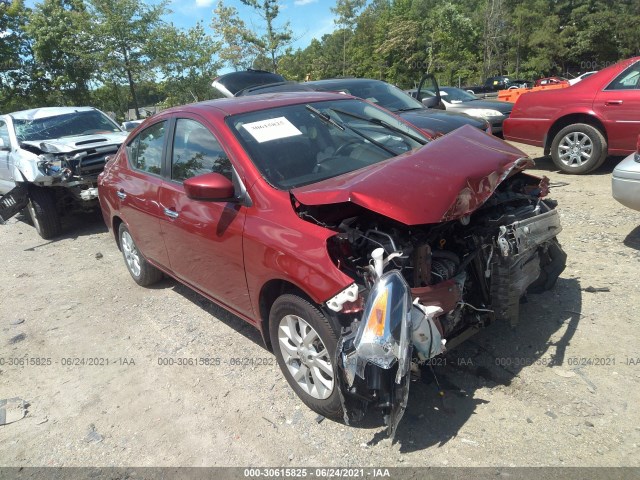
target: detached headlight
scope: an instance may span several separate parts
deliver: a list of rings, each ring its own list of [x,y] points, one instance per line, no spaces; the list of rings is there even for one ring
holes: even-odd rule
[[[504,115],[499,111],[491,109],[470,109],[463,112],[468,115],[472,116],[486,119],[492,117]]]
[[[358,330],[354,343],[358,357],[362,360],[378,366],[384,369],[389,369],[398,360],[402,365],[405,359],[409,336],[408,325],[412,305],[409,287],[398,271],[391,271],[381,276],[371,291],[364,308],[361,325]]]

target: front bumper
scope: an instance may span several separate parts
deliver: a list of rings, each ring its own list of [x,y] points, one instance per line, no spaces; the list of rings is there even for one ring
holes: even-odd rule
[[[634,159],[637,154],[631,154],[622,161],[614,170],[612,174],[612,192],[613,198],[623,205],[629,208],[640,211],[640,163]]]

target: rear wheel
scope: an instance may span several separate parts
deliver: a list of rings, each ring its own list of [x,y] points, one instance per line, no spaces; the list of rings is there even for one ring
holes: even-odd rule
[[[141,255],[128,229],[124,223],[121,223],[119,229],[119,238],[121,250],[128,270],[135,282],[142,286],[148,286],[156,283],[163,278],[163,273],[151,264]]]
[[[601,166],[607,155],[607,142],[600,130],[590,125],[580,123],[567,126],[561,130],[554,138],[551,148],[552,158],[555,164],[558,168],[566,173],[573,174],[582,174],[587,173]]]
[[[50,189],[33,186],[29,190],[29,201],[26,207],[32,222],[38,234],[44,239],[50,239],[60,235],[62,228],[59,214],[56,205],[55,197]]]
[[[272,306],[269,320],[271,341],[277,361],[287,381],[302,401],[314,411],[328,418],[342,419],[342,408],[336,380],[336,369],[333,360],[337,346],[337,335],[327,319],[313,304],[296,295],[286,294],[279,297]]]

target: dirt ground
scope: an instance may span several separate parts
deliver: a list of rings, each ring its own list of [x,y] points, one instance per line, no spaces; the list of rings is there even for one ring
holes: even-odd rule
[[[640,466],[640,322],[640,214],[618,204],[611,198],[610,173],[617,159],[609,159],[601,169],[589,176],[569,176],[556,172],[550,159],[538,159],[536,170],[554,181],[551,197],[558,200],[564,229],[559,238],[568,255],[568,265],[553,291],[527,298],[517,329],[497,323],[447,355],[446,364],[435,370],[446,395],[441,399],[434,384],[412,383],[408,409],[393,444],[384,438],[382,426],[375,418],[355,428],[327,420],[321,422],[295,396],[253,328],[172,280],[165,280],[151,289],[139,288],[130,277],[114,241],[98,215],[85,215],[66,225],[64,236],[51,242],[41,240],[23,218],[15,218],[0,228],[1,265],[0,270],[0,399],[23,398],[28,404],[26,417],[0,428],[0,464],[7,466],[573,466]],[[217,358],[211,366],[190,365],[182,359]],[[74,359],[96,359],[90,364],[73,365]],[[535,158],[541,149],[520,146]]]

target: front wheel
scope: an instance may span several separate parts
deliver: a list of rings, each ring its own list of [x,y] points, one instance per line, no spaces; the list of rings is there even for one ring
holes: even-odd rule
[[[50,239],[59,235],[62,231],[60,217],[57,209],[56,202],[53,192],[49,189],[41,187],[32,186],[29,190],[29,200],[27,206],[27,210],[34,226],[38,234],[44,239]]]
[[[552,158],[556,166],[565,173],[574,174],[583,174],[592,171],[601,166],[607,156],[607,142],[600,130],[588,124],[573,124],[564,128],[557,133],[553,140],[551,148]]]
[[[336,367],[333,360],[337,345],[337,334],[327,319],[315,306],[297,295],[286,294],[279,297],[274,303],[271,309],[269,321],[270,338],[277,361],[286,379],[301,400],[314,411],[326,417],[338,420],[342,418],[342,410],[336,377]]]

